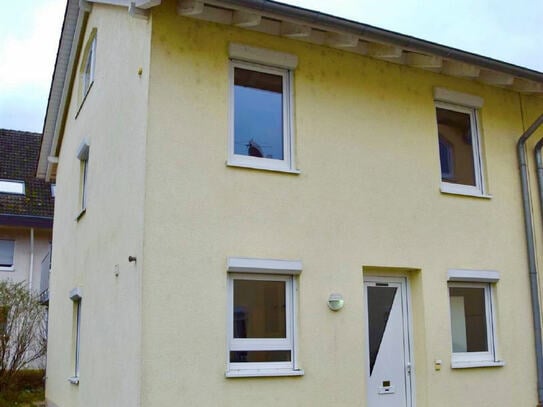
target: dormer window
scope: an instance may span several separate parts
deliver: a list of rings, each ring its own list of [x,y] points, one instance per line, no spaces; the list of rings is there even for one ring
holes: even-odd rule
[[[23,195],[25,194],[25,184],[23,181],[7,180],[0,180],[0,193],[12,194]]]

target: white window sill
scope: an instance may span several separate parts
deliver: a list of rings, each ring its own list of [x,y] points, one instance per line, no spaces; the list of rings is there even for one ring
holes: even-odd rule
[[[84,210],[83,208],[77,216],[76,219],[77,222],[79,222],[81,218],[85,215],[86,211],[86,208],[84,208]]]
[[[68,379],[69,383],[73,384],[74,385],[79,385],[79,381],[80,381],[78,376],[73,376],[69,378]]]
[[[505,361],[451,361],[451,368],[456,369],[472,368],[489,367],[501,367],[505,366]]]
[[[471,186],[461,185],[442,182],[440,189],[441,193],[446,194],[465,196],[472,197],[487,199],[491,199],[492,195],[482,193],[479,189]]]
[[[228,378],[258,377],[269,377],[292,376],[304,376],[304,371],[300,369],[294,370],[288,369],[290,370],[276,369],[277,370],[268,369],[270,370],[258,369],[253,370],[249,369],[243,370],[231,370],[226,372],[225,375]]]
[[[239,163],[237,162],[227,161],[226,165],[229,167],[235,167],[246,168],[265,171],[278,172],[293,174],[297,175],[301,173],[301,171],[296,169],[277,168],[264,166],[260,166],[255,164]]]
[[[82,98],[75,116],[75,119],[77,119],[80,113],[88,95],[89,94],[91,89],[94,82],[95,81],[92,81],[86,90],[83,97]]]
[[[0,271],[7,272],[11,272],[15,271],[15,268],[13,266],[9,267],[5,266],[0,266]]]

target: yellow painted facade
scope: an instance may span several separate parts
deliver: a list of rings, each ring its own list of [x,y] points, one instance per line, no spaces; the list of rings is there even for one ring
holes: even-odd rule
[[[97,33],[96,75],[85,101],[80,104],[76,79],[66,121],[58,171],[55,219],[47,398],[55,407],[137,406],[364,406],[366,398],[366,337],[363,280],[365,275],[407,276],[411,292],[416,407],[537,405],[533,330],[516,147],[516,140],[543,109],[543,99],[321,46],[179,16],[171,0],[152,10],[150,20],[132,19],[123,8],[95,4],[89,18],[82,47],[94,27]],[[228,256],[303,260],[303,270],[298,280],[298,357],[305,374],[299,377],[226,378],[227,275],[226,262]],[[234,42],[297,55],[293,84],[295,160],[299,175],[226,166],[229,125],[229,44]],[[484,179],[489,199],[440,193],[440,167],[433,91],[436,86],[483,97],[480,113]],[[495,286],[497,354],[506,366],[465,369],[451,369],[451,336],[447,274],[448,269],[498,270],[501,278]],[[73,374],[73,305],[68,292],[77,286],[82,289],[81,372],[78,386],[65,380]],[[79,164],[77,148],[84,139],[90,145],[87,210],[78,220]],[[326,305],[331,292],[340,292],[345,298],[345,309],[333,314]],[[541,242],[540,218],[536,217],[537,239]],[[444,361],[440,372],[433,368],[436,359]]]

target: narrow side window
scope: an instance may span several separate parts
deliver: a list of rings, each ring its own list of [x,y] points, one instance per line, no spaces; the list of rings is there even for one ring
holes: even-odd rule
[[[96,51],[96,29],[93,29],[88,40],[84,51],[79,73],[80,82],[79,91],[80,98],[79,99],[81,104],[83,102],[92,85],[94,81],[95,75]]]
[[[80,162],[79,187],[79,204],[80,216],[85,212],[87,207],[88,183],[88,164],[90,147],[84,139],[79,148],[77,153],[77,157]]]
[[[0,240],[0,271],[12,271],[14,266],[14,257],[15,241],[11,240]]]
[[[82,305],[81,307],[82,299],[81,292],[79,288],[74,288],[70,293],[70,298],[73,303],[73,347],[72,345],[73,353],[73,376],[68,379],[70,383],[75,384],[79,384],[80,374],[80,353],[81,331],[81,315]]]

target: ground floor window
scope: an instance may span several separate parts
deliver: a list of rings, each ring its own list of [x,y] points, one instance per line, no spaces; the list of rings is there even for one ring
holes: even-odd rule
[[[264,264],[257,259],[248,267],[243,269],[233,266],[228,274],[228,375],[271,375],[292,374],[296,370],[295,363],[295,330],[296,276],[291,274],[280,274],[288,272],[283,269],[265,271],[260,267]]]

